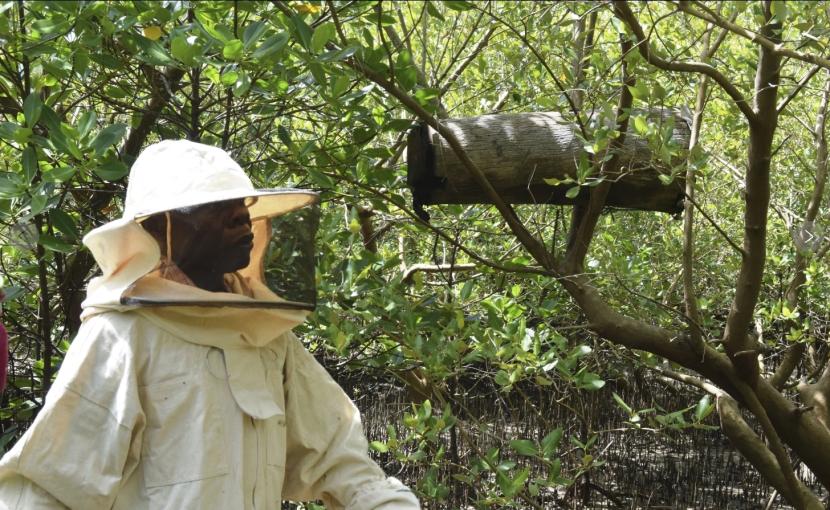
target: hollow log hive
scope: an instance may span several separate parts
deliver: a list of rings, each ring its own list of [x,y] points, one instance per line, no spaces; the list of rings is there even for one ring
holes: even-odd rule
[[[544,179],[576,177],[577,161],[584,150],[578,127],[555,112],[536,112],[487,115],[441,121],[458,139],[469,158],[483,173],[505,201],[514,204],[547,204],[570,205],[587,202],[590,187],[582,186],[576,197],[568,198],[565,193],[575,184],[550,185]],[[413,192],[415,210],[422,211],[422,205],[492,203],[444,139],[433,128],[422,123],[413,127],[408,136],[407,158],[408,166],[408,183]],[[607,178],[613,181],[606,202],[607,206],[628,209],[677,213],[681,211],[684,185],[683,172],[668,185],[662,183],[657,175],[670,173],[669,165],[655,161],[645,139],[636,135],[630,127],[623,147],[620,170]],[[672,141],[686,153],[690,136],[689,122],[674,110],[651,110],[634,114],[644,114],[651,123],[665,122],[670,116],[674,118]]]

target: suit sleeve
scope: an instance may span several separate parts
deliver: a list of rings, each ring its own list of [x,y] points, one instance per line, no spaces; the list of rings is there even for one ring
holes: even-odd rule
[[[283,495],[285,499],[302,500],[322,499],[329,510],[417,510],[421,507],[411,491],[395,478],[388,478],[368,455],[368,444],[362,429],[359,412],[346,394],[324,369],[293,335],[289,335],[291,344],[287,350],[285,377],[287,434],[287,465]]]
[[[84,509],[94,510],[111,508],[122,481],[137,465],[140,454],[140,438],[143,430],[144,416],[140,409],[131,345],[124,337],[130,331],[114,327],[105,316],[96,316],[85,322],[67,353],[55,382],[45,398],[45,404],[31,426],[17,443],[0,461],[0,509]]]

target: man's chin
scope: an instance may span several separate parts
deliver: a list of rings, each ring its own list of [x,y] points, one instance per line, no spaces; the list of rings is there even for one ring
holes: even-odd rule
[[[229,259],[228,270],[227,272],[234,272],[246,268],[250,263],[250,253],[245,253],[247,254],[241,255],[241,254]]]

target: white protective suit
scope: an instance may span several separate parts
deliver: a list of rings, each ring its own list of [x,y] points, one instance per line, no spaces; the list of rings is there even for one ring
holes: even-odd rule
[[[239,271],[251,290],[247,294],[212,292],[157,276],[161,258],[158,244],[135,220],[151,214],[185,206],[243,197],[258,197],[249,208],[256,235],[256,219],[298,208],[317,198],[312,194],[256,191],[240,167],[222,150],[186,141],[166,141],[147,148],[132,167],[123,217],[89,233],[84,240],[104,273],[90,283],[81,328],[66,356],[42,410],[20,441],[0,461],[0,509],[253,510],[280,509],[282,500],[323,500],[329,509],[372,510],[416,510],[420,507],[414,495],[396,479],[387,477],[369,457],[357,408],[289,330],[305,319],[306,312],[259,307],[254,303],[281,300],[259,281],[256,271]],[[154,299],[177,302],[178,306],[145,306]],[[262,247],[255,236],[251,265]]]

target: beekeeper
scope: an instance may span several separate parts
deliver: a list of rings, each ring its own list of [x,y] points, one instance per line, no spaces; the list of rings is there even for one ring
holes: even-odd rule
[[[323,500],[328,509],[399,510],[419,509],[418,501],[405,485],[386,475],[369,457],[358,411],[342,390],[291,333],[314,307],[313,237],[317,224],[317,194],[299,190],[255,190],[242,169],[221,149],[187,141],[164,141],[146,148],[131,169],[123,217],[91,231],[84,240],[103,272],[90,282],[82,316],[83,323],[33,425],[0,462],[0,509],[128,509],[132,510],[279,509],[283,500]]]

